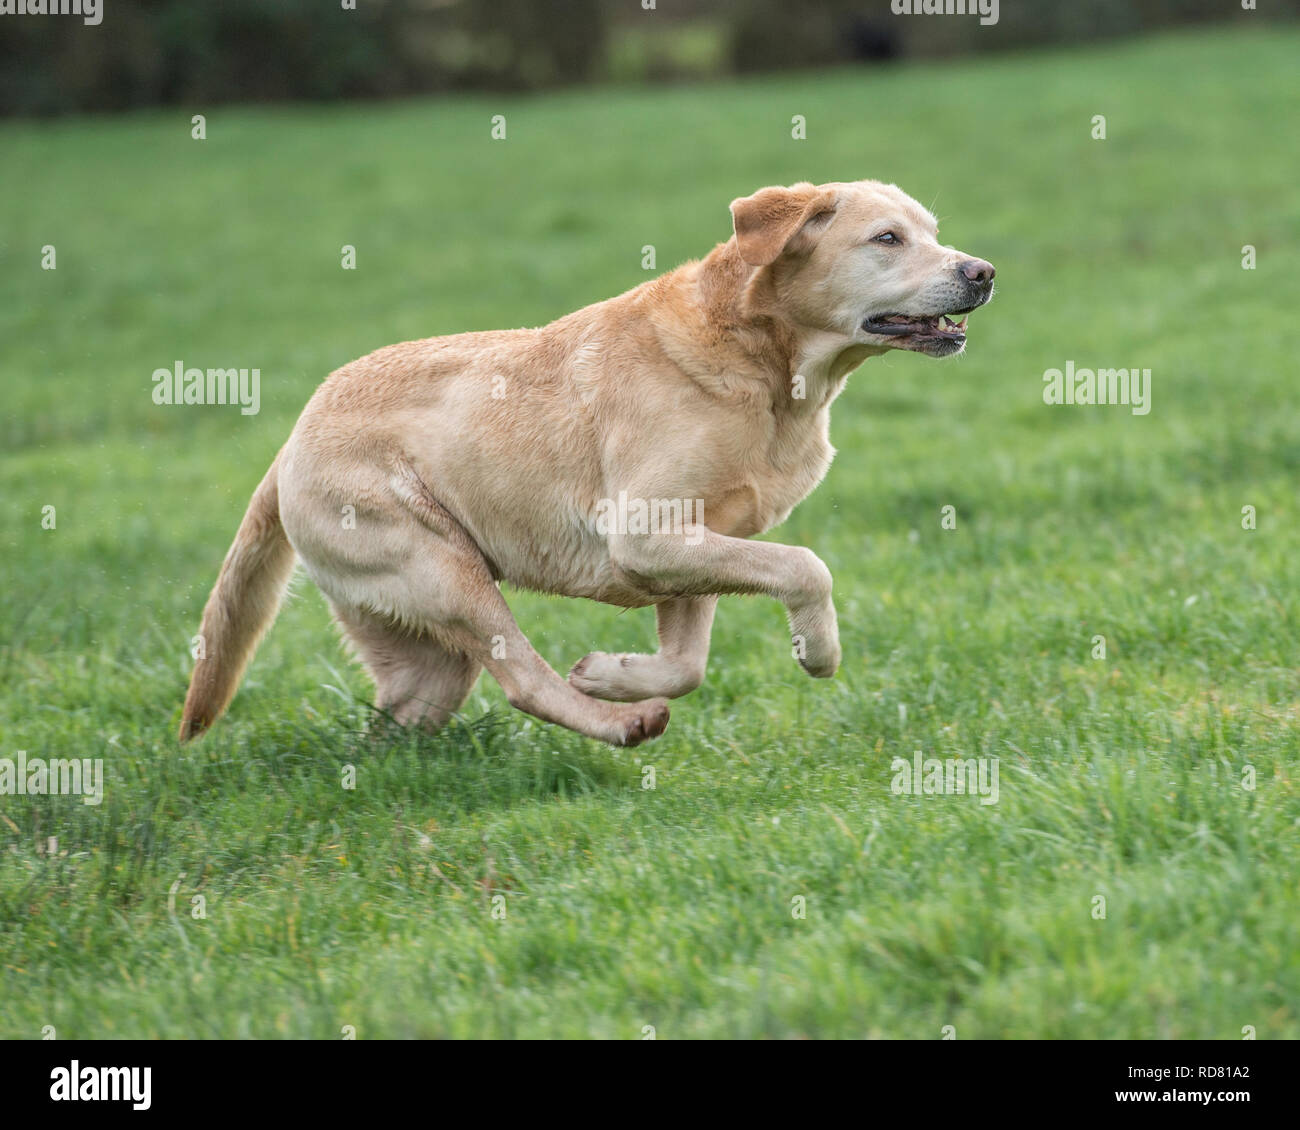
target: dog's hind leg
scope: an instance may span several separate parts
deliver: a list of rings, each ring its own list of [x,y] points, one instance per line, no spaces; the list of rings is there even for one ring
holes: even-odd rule
[[[376,685],[376,707],[404,725],[417,723],[431,730],[442,727],[467,698],[481,670],[481,665],[467,655],[450,649],[426,635],[418,635],[375,615],[341,607],[334,604],[335,615]]]
[[[658,603],[656,610],[660,648],[656,654],[615,654],[593,652],[577,662],[569,673],[569,682],[585,694],[612,701],[633,701],[651,696],[680,697],[697,688],[703,680],[708,658],[711,629],[717,600],[716,596],[674,598]]]
[[[583,694],[553,671],[521,632],[493,577],[485,556],[462,526],[438,504],[423,485],[409,473],[394,481],[409,511],[390,542],[406,547],[400,562],[389,562],[383,574],[369,578],[367,605],[421,638],[428,637],[446,649],[485,667],[498,682],[512,705],[545,721],[552,722],[613,745],[630,746],[660,735],[668,723],[669,709],[662,697],[624,704],[604,702]],[[395,682],[390,693],[405,693],[405,687]]]

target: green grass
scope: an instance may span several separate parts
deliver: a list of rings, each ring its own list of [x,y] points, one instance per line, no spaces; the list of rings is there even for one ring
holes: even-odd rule
[[[703,86],[330,108],[214,109],[0,127],[0,358],[4,590],[0,636],[0,756],[103,758],[105,801],[0,796],[0,1035],[77,1037],[400,1036],[739,1036],[1024,1037],[1300,1037],[1300,759],[1294,311],[1300,306],[1294,32],[1184,35],[1094,50]],[[830,684],[802,676],[775,602],[724,599],[706,686],[677,704],[665,737],[635,751],[615,751],[509,710],[496,684],[481,679],[459,724],[432,738],[376,727],[366,677],[347,662],[320,595],[304,580],[261,649],[230,713],[200,745],[173,743],[199,612],[251,492],[314,386],[333,368],[382,344],[455,331],[537,324],[640,283],[643,244],[665,270],[728,235],[727,202],[764,184],[866,176],[892,179],[938,211],[944,240],[998,264],[999,298],[973,317],[970,355],[949,364],[895,354],[852,376],[832,421],[838,457],[826,481],[772,537],[814,547],[834,571],[846,662]],[[557,669],[593,649],[644,649],[653,614],[510,593],[522,627]],[[262,412],[154,406],[150,373],[175,363],[261,368]],[[1045,407],[1042,371],[1065,364],[1152,368],[1153,409]],[[891,758],[998,757],[1000,800],[892,794]],[[192,112],[208,113],[208,141],[190,140]],[[341,245],[356,245],[359,270],[339,270]],[[791,115],[807,116],[808,140],[790,140]],[[57,271],[38,269],[44,244],[57,246]],[[507,115],[508,140],[488,138],[496,113]],[[1108,140],[1089,138],[1096,113],[1107,115]],[[1258,248],[1258,269],[1242,270],[1241,245]]]

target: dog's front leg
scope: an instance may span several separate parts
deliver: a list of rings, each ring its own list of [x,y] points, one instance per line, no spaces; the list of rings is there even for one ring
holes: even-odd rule
[[[628,702],[657,697],[677,698],[697,688],[703,680],[708,658],[710,636],[717,599],[715,595],[666,599],[655,606],[660,649],[654,654],[615,654],[593,652],[577,662],[569,674],[569,682],[585,694],[606,700]]]
[[[766,594],[781,600],[787,609],[795,656],[813,677],[831,677],[838,667],[841,655],[829,568],[810,549],[724,536],[699,525],[688,527],[685,534],[617,534],[610,537],[611,559],[616,569],[634,583],[650,591],[670,593],[681,597],[729,594]]]

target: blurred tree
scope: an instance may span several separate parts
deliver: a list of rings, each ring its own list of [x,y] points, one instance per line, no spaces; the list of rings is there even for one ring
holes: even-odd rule
[[[981,26],[977,17],[894,16],[888,0],[663,0],[649,11],[636,0],[357,0],[355,9],[344,9],[339,0],[103,0],[103,22],[91,27],[75,16],[5,16],[0,37],[0,114],[27,114],[115,110],[162,104],[373,97],[468,89],[526,90],[616,77],[650,79],[888,59],[900,55],[944,55],[1141,32],[1171,24],[1212,19],[1256,20],[1300,14],[1300,0],[1270,0],[1259,12],[1245,12],[1232,0],[1001,0],[997,25]]]
[[[526,89],[591,80],[599,68],[605,38],[602,0],[358,0],[355,10],[344,9],[338,0],[221,0],[209,4],[185,0],[140,0],[130,5],[106,0],[102,23],[91,26],[72,16],[13,16],[5,18],[0,43],[0,113],[16,114],[114,110],[159,104],[365,97],[470,88]]]

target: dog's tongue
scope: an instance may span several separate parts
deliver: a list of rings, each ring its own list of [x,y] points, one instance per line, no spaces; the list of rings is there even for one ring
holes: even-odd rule
[[[912,318],[905,315],[891,315],[883,319],[867,319],[862,326],[868,332],[885,335],[896,335],[916,333],[924,333],[957,336],[964,333],[966,322],[964,317],[961,322],[954,322],[946,315],[940,315]]]
[[[886,335],[894,335],[911,333],[930,328],[932,324],[931,320],[919,319],[911,319],[903,315],[893,315],[881,320],[867,319],[862,326],[868,332]]]

